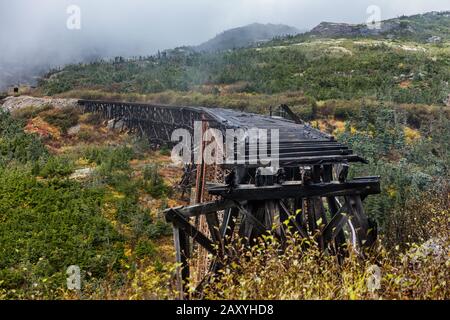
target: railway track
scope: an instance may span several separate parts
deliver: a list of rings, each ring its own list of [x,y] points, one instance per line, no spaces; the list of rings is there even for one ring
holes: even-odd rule
[[[230,247],[238,237],[250,245],[263,235],[270,231],[283,243],[289,230],[293,230],[303,237],[315,237],[320,248],[342,260],[345,256],[349,246],[363,255],[365,248],[369,248],[376,240],[376,224],[364,213],[363,200],[369,196],[380,193],[380,177],[364,177],[348,180],[349,164],[367,162],[333,137],[305,124],[292,113],[287,106],[281,106],[293,120],[261,115],[220,108],[184,107],[118,102],[80,100],[79,105],[83,112],[96,112],[106,119],[123,121],[130,132],[146,137],[155,146],[176,144],[172,136],[175,130],[183,128],[191,139],[200,132],[201,138],[209,129],[225,138],[230,131],[235,133],[229,149],[228,141],[219,140],[227,154],[226,161],[211,163],[206,162],[203,152],[207,149],[207,142],[189,144],[192,152],[185,161],[185,173],[181,184],[187,192],[191,191],[192,205],[168,209],[165,213],[167,221],[173,224],[177,260],[181,265],[178,274],[179,290],[184,298],[186,280],[190,279],[197,282],[199,291],[207,275],[220,269],[223,265],[223,257],[231,254]],[[265,148],[260,141],[255,144],[250,133],[255,129],[266,131]],[[195,162],[195,154],[200,154],[200,161]]]

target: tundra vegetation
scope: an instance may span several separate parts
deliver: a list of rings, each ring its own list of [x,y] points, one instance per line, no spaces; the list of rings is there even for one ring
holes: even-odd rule
[[[372,37],[329,38],[298,36],[277,39],[259,46],[221,52],[196,52],[185,49],[176,49],[155,56],[73,65],[54,71],[42,80],[34,94],[66,98],[104,99],[184,105],[221,106],[268,114],[270,108],[286,102],[301,117],[316,127],[333,134],[369,161],[368,165],[351,167],[351,176],[382,175],[382,193],[365,200],[365,210],[378,222],[380,239],[365,260],[352,252],[341,266],[330,256],[301,241],[296,234],[292,234],[288,245],[281,256],[278,242],[269,234],[254,248],[236,247],[235,252],[241,259],[230,264],[208,282],[205,288],[206,299],[450,299],[450,253],[449,171],[450,163],[450,112],[446,99],[450,92],[450,50],[448,39],[443,34],[441,43],[427,43],[421,38],[408,37],[391,39]],[[157,213],[168,207],[184,204],[175,186],[182,170],[171,166],[168,150],[150,151],[147,142],[107,128],[97,116],[49,106],[0,113],[0,299],[174,299],[177,295],[174,284],[175,265],[170,228]],[[82,272],[82,290],[73,292],[66,288],[66,268],[71,265],[79,265]],[[381,288],[372,292],[367,285],[371,278],[369,267],[377,264],[381,270]]]

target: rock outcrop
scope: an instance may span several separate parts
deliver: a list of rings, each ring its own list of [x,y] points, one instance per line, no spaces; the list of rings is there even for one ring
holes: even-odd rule
[[[75,107],[77,106],[77,99],[67,99],[45,98],[40,98],[28,96],[20,96],[18,97],[8,97],[3,100],[3,104],[0,108],[11,112],[12,111],[19,110],[24,108],[33,107],[40,108],[45,106],[50,105],[56,108]]]
[[[404,25],[399,21],[392,20],[394,21],[384,21],[380,24],[380,28],[370,28],[364,24],[353,24],[341,23],[323,22],[321,23],[310,31],[310,34],[325,37],[350,37],[387,34],[393,34],[409,32],[411,33],[415,30],[410,26]]]

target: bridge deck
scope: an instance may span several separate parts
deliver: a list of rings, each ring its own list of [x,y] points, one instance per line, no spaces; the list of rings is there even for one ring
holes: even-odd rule
[[[291,142],[310,141],[325,141],[334,142],[334,138],[314,128],[307,124],[298,124],[289,120],[277,117],[273,117],[257,114],[241,112],[234,110],[219,108],[214,109],[210,108],[209,109],[205,108],[204,110],[213,115],[218,119],[222,119],[226,123],[238,128],[249,129],[254,128],[271,130],[269,129],[275,129],[279,130],[280,140],[284,142],[293,141]]]
[[[171,133],[176,129],[181,128],[192,130],[194,121],[208,120],[211,126],[224,132],[227,129],[242,129],[246,131],[254,128],[267,129],[269,134],[271,129],[279,130],[279,159],[288,164],[296,165],[300,163],[305,164],[347,162],[363,162],[364,160],[357,156],[349,149],[336,141],[334,137],[320,131],[307,124],[301,124],[285,119],[221,108],[211,108],[187,106],[174,106],[153,104],[120,102],[79,100],[79,104],[85,112],[99,112],[106,118],[124,121],[129,129],[147,137],[152,141],[160,143],[171,143]],[[247,149],[246,164],[252,163]]]

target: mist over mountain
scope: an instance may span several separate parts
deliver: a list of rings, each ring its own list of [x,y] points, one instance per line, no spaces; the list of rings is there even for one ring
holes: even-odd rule
[[[380,6],[383,19],[400,15],[435,10],[448,10],[448,4],[440,0],[411,0],[407,2],[400,0],[316,0],[312,1],[282,0],[231,0],[223,1],[201,0],[133,0],[129,1],[91,0],[1,0],[0,8],[0,89],[19,83],[35,83],[36,78],[43,75],[51,68],[57,68],[73,63],[82,63],[100,59],[108,59],[118,56],[131,57],[152,55],[161,50],[198,44],[219,34],[216,38],[199,46],[203,50],[218,50],[246,46],[252,43],[266,40],[281,34],[298,32],[295,28],[302,30],[311,29],[322,21],[344,21],[348,23],[361,23],[368,19],[367,7],[374,4]],[[72,5],[80,6],[81,14],[81,30],[68,30],[66,24],[68,17],[67,8]],[[247,26],[234,31],[229,29],[237,26]],[[247,25],[254,22],[259,24]]]
[[[72,39],[66,43],[64,48],[58,46],[52,47],[51,43],[41,42],[42,46],[39,51],[41,53],[31,60],[23,58],[23,54],[15,55],[4,55],[4,58],[0,57],[0,90],[4,90],[9,86],[14,85],[27,84],[34,85],[40,77],[51,69],[61,67],[68,64],[75,63],[87,63],[103,59],[109,59],[119,56],[131,57],[152,55],[159,49],[167,49],[169,48],[159,47],[153,49],[143,41],[141,47],[136,47],[130,42],[125,47],[120,50],[115,49],[114,43],[110,45],[103,43],[95,45],[93,40],[88,51],[84,49],[87,42],[83,43],[79,34],[74,36],[67,31],[61,35]],[[254,23],[249,25],[225,31],[212,39],[198,46],[189,47],[197,51],[217,51],[245,47],[259,42],[272,40],[275,37],[298,34],[301,31],[294,27],[278,24],[266,24]]]
[[[246,26],[228,30],[218,35],[212,39],[198,46],[194,47],[195,50],[200,51],[219,51],[245,47],[260,42],[268,41],[276,37],[291,35],[295,35],[301,32],[299,29],[289,26],[281,24],[276,25],[274,24],[266,24],[254,23]]]

